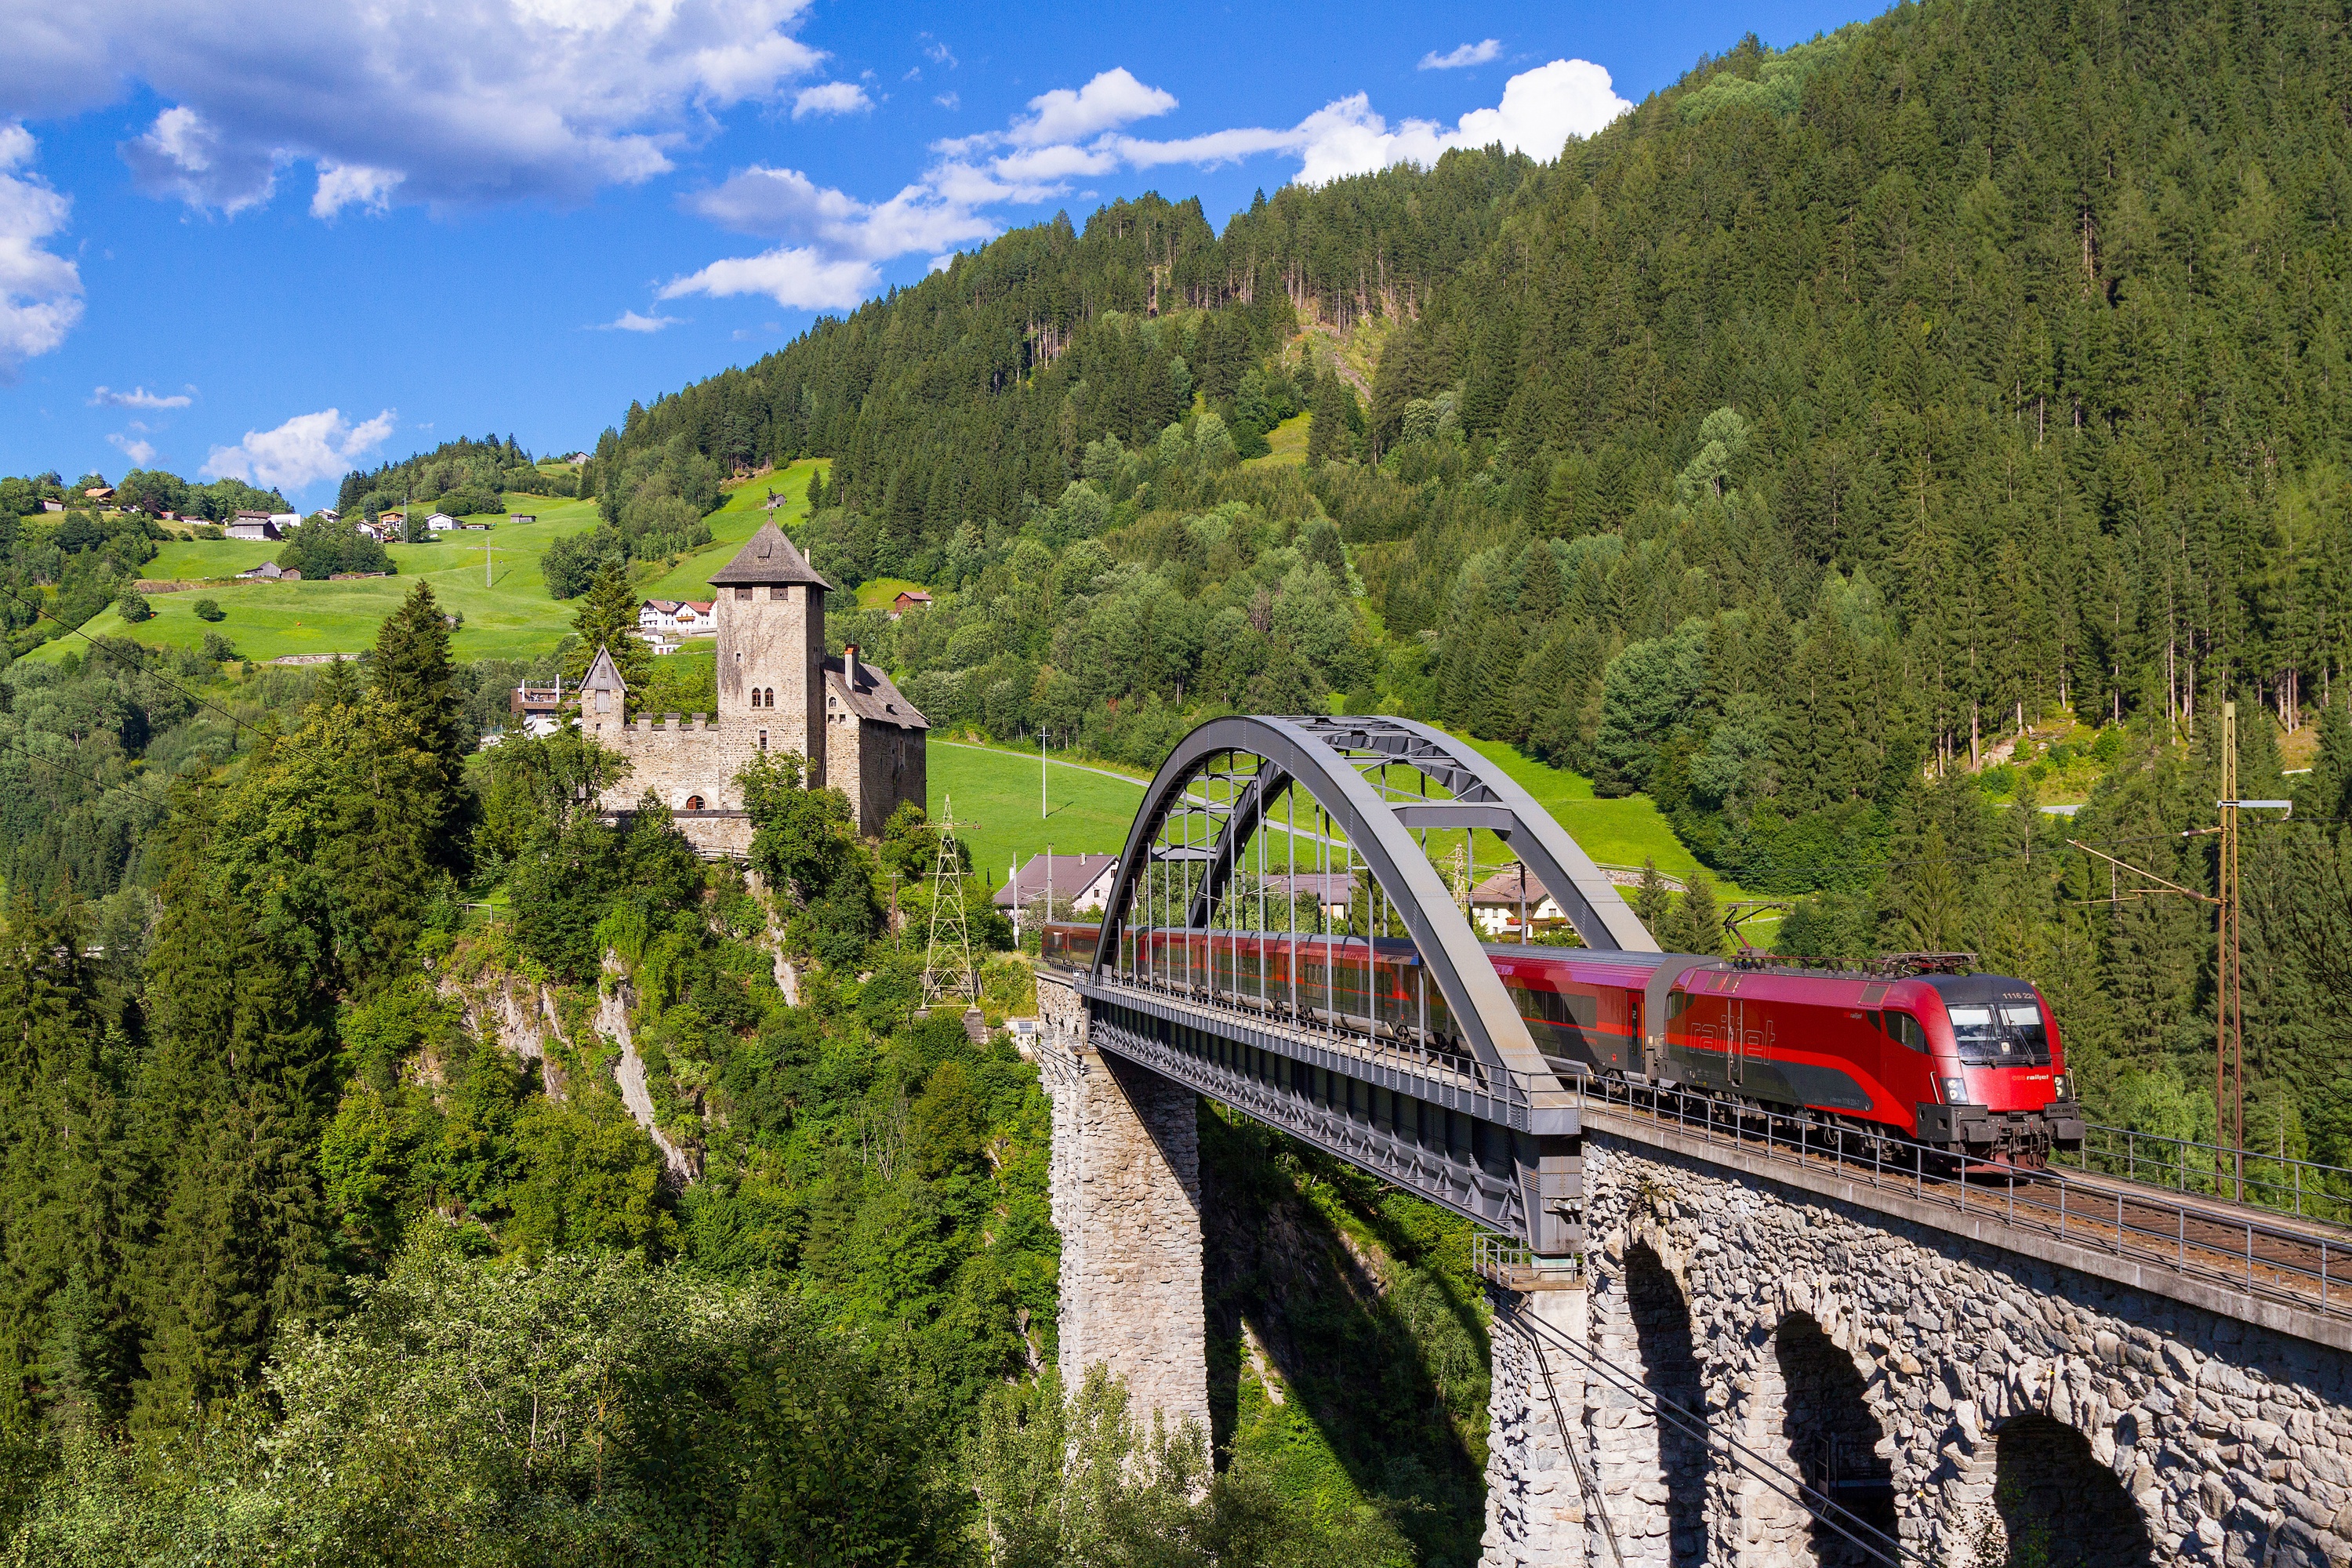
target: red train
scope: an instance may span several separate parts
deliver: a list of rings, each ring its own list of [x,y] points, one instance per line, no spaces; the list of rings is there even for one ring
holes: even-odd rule
[[[1884,976],[1791,964],[1533,946],[1489,945],[1485,949],[1539,1049],[1561,1076],[1601,1075],[1704,1091],[1780,1109],[1803,1109],[1858,1132],[1898,1135],[1945,1151],[2036,1168],[2054,1147],[2078,1147],[2084,1125],[2065,1069],[2063,1046],[2044,999],[2030,982],[1987,973],[1925,973]],[[1271,933],[1124,931],[1119,970],[1182,992],[1268,1010],[1294,1009],[1349,1031],[1458,1049],[1458,1031],[1409,941]],[[1075,970],[1091,965],[1099,931],[1093,925],[1053,924],[1044,932],[1046,962]]]

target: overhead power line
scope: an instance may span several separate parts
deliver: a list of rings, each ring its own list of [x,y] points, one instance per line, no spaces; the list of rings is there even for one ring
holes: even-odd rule
[[[133,660],[134,667],[141,671],[258,737],[265,733],[251,723],[139,661]],[[52,614],[37,601],[27,599],[11,588],[0,587],[0,591],[29,608],[37,615],[54,623],[102,652],[119,659],[125,658],[120,647],[100,642]]]

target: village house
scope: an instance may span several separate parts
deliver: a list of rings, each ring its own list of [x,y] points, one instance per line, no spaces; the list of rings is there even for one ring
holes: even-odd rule
[[[278,526],[268,513],[240,510],[222,527],[227,539],[251,542],[280,540],[283,536]]]
[[[273,561],[236,574],[239,580],[299,582],[302,579],[299,570],[282,569]]]
[[[519,513],[509,513],[508,520],[510,524],[520,525],[535,523],[537,519],[535,514]]]
[[[437,533],[452,531],[458,526],[457,519],[444,512],[436,511],[428,516],[426,520],[426,527],[429,531]]]
[[[1118,856],[1108,854],[1038,855],[1013,867],[1006,883],[992,895],[992,906],[1010,919],[1017,934],[1031,906],[1044,908],[1050,893],[1052,909],[1058,912],[1066,906],[1076,914],[1100,913],[1105,908],[1117,872]]]
[[[922,589],[902,590],[894,599],[890,617],[895,621],[912,610],[929,607],[933,602],[933,596]]]

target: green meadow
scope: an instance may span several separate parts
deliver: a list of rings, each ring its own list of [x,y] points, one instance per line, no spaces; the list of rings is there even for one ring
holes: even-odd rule
[[[812,476],[830,468],[830,458],[800,460],[783,469],[750,479],[733,489],[723,505],[706,518],[714,543],[679,560],[656,577],[638,585],[641,597],[697,601],[709,599],[709,577],[734,556],[771,514],[764,506],[771,488],[787,502],[772,515],[788,531],[807,516],[806,494]]]

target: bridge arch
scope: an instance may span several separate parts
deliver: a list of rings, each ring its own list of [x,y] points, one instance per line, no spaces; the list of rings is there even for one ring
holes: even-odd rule
[[[1602,872],[1515,779],[1468,745],[1427,725],[1402,719],[1236,716],[1209,721],[1181,740],[1153,778],[1129,832],[1107,903],[1092,970],[1098,977],[1114,968],[1137,909],[1169,910],[1184,904],[1184,930],[1210,930],[1216,909],[1244,868],[1242,858],[1286,793],[1303,790],[1327,817],[1351,866],[1360,858],[1405,929],[1473,1053],[1484,1066],[1540,1091],[1559,1087],[1516,1012],[1478,938],[1414,834],[1427,829],[1485,829],[1504,839],[1588,946],[1605,951],[1657,952],[1657,944]],[[1393,780],[1400,771],[1415,787],[1408,796]]]

